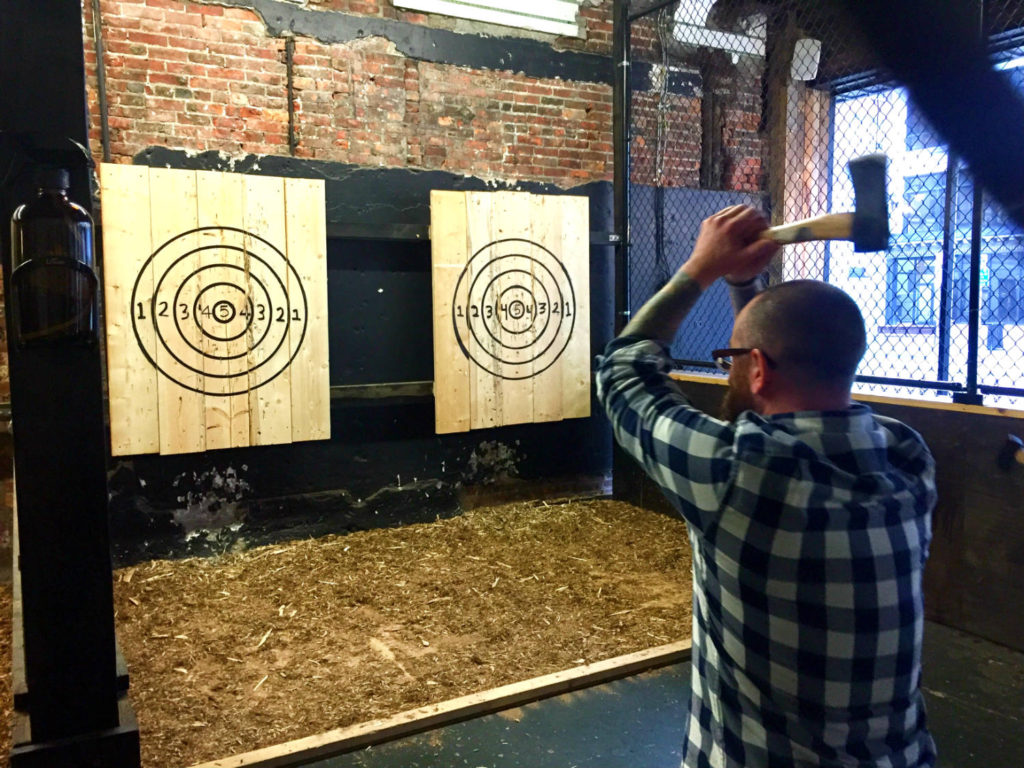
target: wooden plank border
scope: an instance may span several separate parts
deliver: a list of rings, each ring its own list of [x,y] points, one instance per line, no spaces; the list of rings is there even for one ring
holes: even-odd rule
[[[854,392],[851,398],[855,401],[933,410],[946,411],[1020,419],[1024,419],[1024,410],[987,406],[980,406],[938,401],[919,400]],[[675,373],[670,373],[671,378],[677,381],[723,386],[727,386],[727,379],[723,376]]]
[[[380,744],[414,734],[614,680],[690,659],[691,640],[684,640],[673,643],[542,676],[400,713],[391,717],[373,720],[233,756],[196,765],[191,768],[279,768],[297,765]]]

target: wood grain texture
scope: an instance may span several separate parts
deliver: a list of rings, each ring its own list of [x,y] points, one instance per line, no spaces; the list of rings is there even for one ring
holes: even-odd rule
[[[202,335],[194,324],[184,326],[182,334],[165,334],[156,346],[158,367],[179,369],[179,383],[161,375],[158,379],[160,438],[160,452],[166,454],[197,452],[205,450],[205,398],[201,391],[203,384],[201,361],[189,346],[202,344]],[[153,168],[150,172],[150,226],[155,250],[175,239],[185,251],[199,246],[199,239],[195,231],[198,225],[196,180],[195,173],[183,173],[169,169]],[[185,285],[178,298],[191,307],[198,295],[197,285]],[[154,268],[154,292],[160,292],[161,270]],[[147,316],[162,311],[155,301],[146,308]],[[179,365],[179,361],[185,361],[198,371]]]
[[[236,174],[199,171],[197,175],[198,223],[201,228],[209,228],[200,233],[201,246],[229,246],[238,240],[219,228],[236,226],[242,219],[245,208],[245,188],[243,177]],[[249,397],[205,394],[206,450],[249,446]],[[226,264],[236,268],[238,276],[245,275],[247,266],[245,254],[228,247],[202,250],[196,260],[197,266],[205,268],[199,279],[200,289],[213,286],[216,281],[231,277],[222,269],[212,269],[214,264]],[[239,375],[245,371],[247,350],[245,336],[228,343],[216,341],[204,334],[202,348],[207,354],[234,358],[227,363],[228,372]],[[181,317],[189,308],[178,306],[176,310]]]
[[[251,281],[262,265],[253,261],[252,251],[262,249],[253,241],[256,236],[275,244],[286,243],[285,211],[281,203],[284,196],[284,179],[276,177],[247,176],[245,180],[246,191],[245,228]],[[271,381],[252,387],[249,396],[250,422],[250,445],[265,445],[291,442],[291,392],[290,371],[285,369]],[[255,339],[250,344],[248,361],[251,372],[259,366],[276,367],[278,356],[289,354],[290,347],[287,338],[282,346],[256,343]],[[271,334],[279,333],[282,324],[286,327],[285,334],[290,335],[287,329],[290,324],[287,306],[280,300],[268,305],[266,321],[271,327]],[[275,270],[281,280],[287,281],[287,271],[283,268]],[[249,374],[252,385],[260,382],[261,377],[254,372]],[[263,282],[270,283],[269,277],[263,277]]]
[[[588,199],[569,196],[537,196],[519,192],[432,192],[432,227],[436,428],[439,433],[588,416],[590,412],[589,243]]]
[[[465,309],[468,327],[478,331],[467,336],[466,341],[472,353],[478,355],[477,359],[490,360],[498,351],[498,339],[484,331],[488,304],[480,301],[473,294],[473,286],[490,284],[494,280],[496,270],[492,261],[475,259],[468,268],[464,278],[471,288]],[[500,398],[499,380],[489,371],[478,365],[470,365],[470,389],[471,429],[480,429],[504,425],[503,403]],[[496,200],[493,193],[467,192],[467,209],[468,253],[471,260],[479,251],[498,237],[498,223],[496,219]]]
[[[591,410],[591,394],[590,375],[592,364],[590,353],[589,270],[589,263],[586,257],[589,252],[589,203],[586,197],[569,197],[564,199],[561,215],[562,228],[560,241],[562,253],[583,255],[576,258],[565,260],[577,296],[576,301],[577,309],[571,337],[567,341],[562,369],[562,400],[563,418],[589,417]]]
[[[328,301],[326,281],[322,278],[326,273],[326,225],[324,216],[311,216],[310,212],[323,211],[325,204],[324,182],[320,180],[286,179],[285,184],[285,199],[288,261],[295,274],[289,271],[290,325],[289,347],[292,356],[290,384],[292,441],[328,439],[330,435],[330,398],[328,336]],[[297,282],[309,287],[304,290]]]
[[[104,202],[103,232],[105,316],[108,331],[107,342],[111,451],[116,456],[157,452],[160,448],[157,369],[145,356],[136,340],[132,320],[132,292],[134,287],[147,302],[153,291],[152,269],[143,267],[152,249],[150,229],[148,225],[149,199],[149,177],[148,168],[104,163],[100,169],[100,193]],[[150,324],[140,324],[138,329],[152,348],[154,332]]]
[[[433,311],[435,420],[437,433],[461,432],[470,429],[470,362],[459,347],[452,325],[453,306],[466,306],[467,286],[458,282],[469,256],[466,225],[467,203],[465,193],[433,190],[431,194],[431,244]]]
[[[108,365],[110,388],[112,449],[115,455],[155,452],[168,454],[329,438],[330,420],[324,184],[320,181],[105,164],[102,177]]]

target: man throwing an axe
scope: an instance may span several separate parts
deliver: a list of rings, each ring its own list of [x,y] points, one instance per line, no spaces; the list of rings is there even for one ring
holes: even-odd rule
[[[908,427],[851,401],[851,385],[866,344],[864,324],[857,305],[841,290],[812,280],[783,283],[762,291],[758,277],[779,247],[763,237],[768,222],[755,210],[736,205],[705,220],[690,259],[607,347],[596,372],[598,391],[621,447],[639,462],[687,522],[693,553],[693,635],[692,692],[682,764],[695,768],[761,768],[819,766],[910,768],[935,765],[935,747],[925,723],[920,664],[923,623],[922,574],[931,534],[930,519],[935,500],[934,461],[920,436]],[[729,348],[715,353],[719,366],[729,370],[729,386],[720,420],[693,408],[669,375],[671,364],[666,347],[702,292],[721,277],[730,282],[736,317]]]

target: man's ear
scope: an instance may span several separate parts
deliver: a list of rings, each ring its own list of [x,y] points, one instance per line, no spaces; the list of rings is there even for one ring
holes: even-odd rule
[[[755,395],[762,396],[770,389],[774,378],[772,369],[768,366],[767,361],[761,350],[755,348],[750,352],[749,381],[750,392]]]

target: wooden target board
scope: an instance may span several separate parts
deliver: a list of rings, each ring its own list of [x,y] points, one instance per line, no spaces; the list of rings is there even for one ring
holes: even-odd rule
[[[329,392],[324,181],[102,164],[100,177],[111,442],[113,455],[153,453],[171,454],[329,438]]]
[[[533,195],[519,192],[431,192],[431,208],[435,416],[438,433],[590,416],[589,240],[589,205],[586,197]]]

